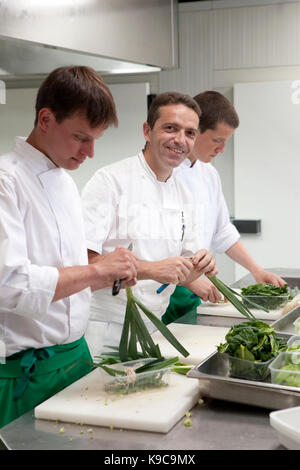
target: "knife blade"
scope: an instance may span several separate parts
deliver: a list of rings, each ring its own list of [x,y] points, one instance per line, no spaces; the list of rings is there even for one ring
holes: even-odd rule
[[[112,289],[112,295],[115,296],[119,294],[121,287],[122,279],[114,281]],[[132,243],[130,243],[127,249],[131,251],[132,251],[133,246]]]

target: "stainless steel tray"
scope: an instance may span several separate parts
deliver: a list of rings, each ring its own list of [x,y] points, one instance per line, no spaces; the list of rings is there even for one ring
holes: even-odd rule
[[[281,318],[277,320],[270,325],[274,328],[276,332],[287,333],[285,334],[295,335],[297,334],[294,326],[293,323],[299,316],[300,318],[300,306],[297,307],[286,314]]]
[[[199,382],[201,396],[250,405],[266,408],[273,410],[292,407],[300,405],[300,388],[276,385],[267,380],[263,382],[254,381],[235,378],[229,376],[229,371],[225,361],[221,358],[219,353],[215,352],[209,356],[206,360],[189,371],[187,376],[193,378],[197,378]],[[280,336],[290,336],[284,334]]]

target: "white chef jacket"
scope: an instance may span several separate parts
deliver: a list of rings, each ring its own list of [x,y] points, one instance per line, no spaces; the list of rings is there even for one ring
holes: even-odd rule
[[[128,247],[131,241],[133,245],[133,251],[141,260],[156,261],[175,256],[183,256],[188,257],[201,248],[201,244],[196,236],[195,227],[193,223],[193,204],[191,194],[183,184],[172,176],[165,182],[158,181],[155,174],[146,162],[142,151],[136,156],[127,158],[107,166],[98,170],[86,185],[82,194],[83,214],[88,248],[96,252],[104,255],[114,250],[116,246]],[[126,303],[126,292],[122,288],[118,296],[112,297],[112,287],[95,291],[92,296],[90,321],[94,321],[123,323],[124,319]],[[160,295],[155,292],[161,284],[152,280],[141,280],[132,288],[134,295],[156,315],[160,318],[167,308],[170,296],[175,289],[175,285],[170,285]],[[147,324],[146,317],[142,314],[143,318]]]
[[[25,138],[17,138],[14,151],[0,157],[0,341],[4,341],[7,356],[24,349],[42,347],[73,342],[83,335],[87,325],[90,296],[90,289],[86,289],[70,297],[51,303],[58,280],[58,268],[76,265],[86,265],[88,261],[82,220],[80,196],[72,179],[63,169],[57,167],[43,154],[25,141]]]
[[[223,253],[239,240],[240,236],[236,228],[230,221],[229,212],[223,195],[221,181],[218,172],[211,164],[201,162],[198,159],[192,167],[189,159],[186,159],[179,167],[174,170],[174,176],[187,186],[193,195],[195,209],[197,229],[198,236],[204,241],[203,247],[214,252]]]

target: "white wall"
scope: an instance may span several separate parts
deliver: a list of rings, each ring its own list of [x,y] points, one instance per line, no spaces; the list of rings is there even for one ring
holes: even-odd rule
[[[300,223],[299,213],[300,203],[300,167],[299,144],[300,109],[300,88],[293,89],[294,82],[288,81],[268,82],[236,84],[234,88],[234,102],[241,118],[241,124],[235,136],[235,152],[238,157],[234,159],[235,189],[235,213],[238,218],[262,219],[262,233],[258,235],[248,235],[243,237],[244,245],[260,264],[268,268],[278,267],[299,268],[300,264],[300,252],[299,245]],[[236,264],[236,274],[238,279],[246,273],[244,269]]]

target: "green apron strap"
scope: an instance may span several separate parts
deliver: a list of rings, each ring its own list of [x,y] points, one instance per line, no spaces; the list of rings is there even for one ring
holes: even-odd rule
[[[18,380],[13,390],[13,400],[16,400],[22,396],[29,383],[31,376],[35,373],[36,369],[36,363],[37,359],[48,359],[54,356],[55,353],[53,349],[47,348],[43,348],[39,349],[32,349],[26,350],[22,357],[20,362],[20,366],[22,370],[24,375]]]

